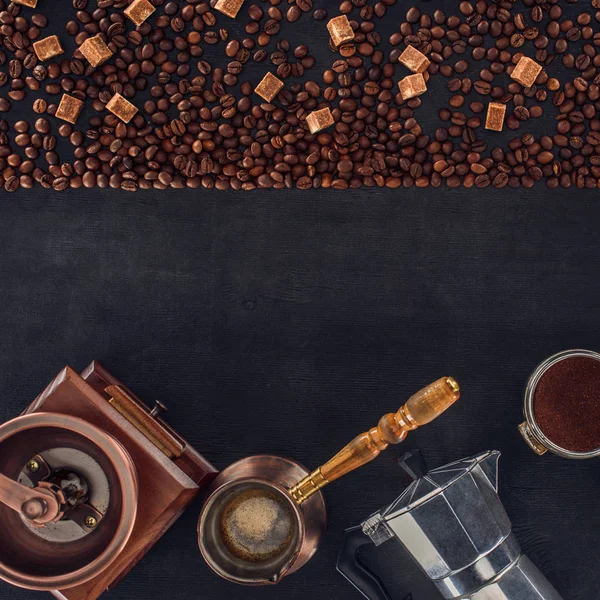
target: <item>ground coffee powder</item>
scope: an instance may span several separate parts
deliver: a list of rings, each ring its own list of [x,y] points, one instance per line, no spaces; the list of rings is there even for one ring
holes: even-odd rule
[[[567,358],[556,363],[543,374],[535,388],[533,407],[535,419],[542,432],[555,444],[567,450],[579,452],[588,452],[600,448],[600,361],[586,357],[581,356]]]

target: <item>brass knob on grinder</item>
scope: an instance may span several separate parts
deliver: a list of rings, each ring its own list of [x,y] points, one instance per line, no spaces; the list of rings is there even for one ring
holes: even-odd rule
[[[384,415],[380,420],[377,426],[359,435],[324,465],[316,470],[292,487],[289,492],[299,505],[326,485],[374,459],[391,444],[396,444],[403,441],[409,431],[432,421],[444,412],[460,398],[459,384],[451,377],[442,377],[413,395],[397,412]]]

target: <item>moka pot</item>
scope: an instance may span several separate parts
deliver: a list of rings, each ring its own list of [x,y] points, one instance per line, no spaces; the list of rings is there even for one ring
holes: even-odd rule
[[[358,550],[367,544],[379,545],[394,539],[400,542],[439,591],[441,597],[448,600],[563,600],[559,594],[527,556],[523,554],[501,501],[497,493],[497,480],[499,452],[490,451],[449,464],[418,477],[393,503],[376,513],[357,527],[347,530],[338,562],[338,569],[368,600],[391,600],[381,579],[365,568],[359,560]]]

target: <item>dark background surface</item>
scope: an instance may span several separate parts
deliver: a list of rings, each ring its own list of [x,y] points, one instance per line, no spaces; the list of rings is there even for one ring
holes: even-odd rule
[[[599,549],[598,462],[534,456],[519,436],[523,390],[530,371],[548,355],[571,346],[599,350],[600,246],[598,192],[549,191],[541,184],[533,190],[362,190],[348,193],[294,192],[238,194],[197,191],[128,194],[82,190],[61,196],[41,189],[2,196],[0,213],[0,422],[18,415],[66,363],[80,370],[96,357],[145,399],[159,398],[169,405],[168,422],[220,469],[250,454],[271,453],[292,457],[314,469],[356,435],[375,424],[384,413],[396,410],[414,391],[443,375],[455,375],[464,390],[461,401],[439,420],[418,431],[369,466],[326,488],[330,527],[318,554],[302,571],[273,588],[245,589],[220,580],[202,561],[194,532],[202,502],[198,500],[108,598],[115,600],[186,600],[193,598],[240,600],[357,599],[362,598],[334,569],[342,532],[393,500],[403,489],[394,458],[409,448],[421,448],[432,468],[488,449],[500,449],[500,494],[524,549],[567,600],[597,600],[600,596]],[[436,593],[398,547],[391,541],[369,555],[397,600],[413,591],[415,600],[434,600]],[[328,53],[326,28],[306,17],[281,32],[294,45],[307,42],[318,63],[305,77],[317,79],[337,56]],[[435,77],[416,116],[427,134],[441,125],[436,112],[449,98],[445,79]],[[491,147],[526,132],[553,133],[555,110],[546,101],[544,117],[515,132],[477,132]],[[396,30],[408,5],[401,3],[377,26],[388,52],[387,36]],[[30,600],[44,595],[0,584],[0,600]],[[73,50],[61,17],[52,19],[47,33],[58,33],[68,52]],[[438,7],[456,15],[457,1],[438,0],[419,5],[431,14]],[[30,117],[31,95],[7,116],[11,121]],[[269,66],[249,64],[245,76],[256,84]],[[227,65],[220,46],[204,55],[215,66]],[[573,78],[556,61],[547,71],[563,81]],[[232,37],[242,37],[243,19],[227,22]],[[589,4],[562,5],[571,16]],[[472,64],[468,73],[473,79],[486,63]],[[315,4],[335,13],[333,2],[319,0]],[[72,160],[65,144],[59,144],[62,160]],[[95,113],[87,103],[81,119]],[[397,66],[397,79],[408,72]]]
[[[524,549],[568,600],[596,600],[599,595],[598,462],[534,456],[519,436],[523,389],[530,371],[546,356],[571,346],[598,349],[600,273],[600,213],[595,192],[549,193],[540,186],[529,193],[461,191],[363,191],[344,193],[239,194],[198,192],[139,194],[83,192],[61,196],[45,191],[4,197],[0,209],[0,422],[18,415],[66,363],[80,370],[96,357],[145,399],[159,398],[169,405],[168,421],[218,468],[256,452],[286,455],[314,468],[422,386],[443,375],[454,375],[464,391],[459,403],[436,422],[411,434],[405,443],[325,490],[329,513],[329,530],[316,557],[301,571],[274,588],[246,589],[220,580],[204,563],[196,546],[195,527],[202,501],[197,501],[110,596],[114,600],[221,598],[236,600],[357,599],[361,596],[334,570],[337,551],[343,528],[357,524],[401,493],[401,479],[393,458],[409,448],[421,447],[432,467],[488,449],[501,449],[500,494]],[[391,541],[370,554],[398,600],[412,590],[415,600],[432,600],[437,596],[399,548]],[[27,600],[43,596],[0,583],[0,599]]]

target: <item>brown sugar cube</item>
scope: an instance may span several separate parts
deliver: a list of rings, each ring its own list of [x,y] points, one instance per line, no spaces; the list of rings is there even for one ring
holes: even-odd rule
[[[414,73],[422,73],[427,69],[430,63],[429,59],[422,53],[411,45],[408,45],[404,51],[403,51],[398,60],[402,64]]]
[[[244,1],[245,0],[218,0],[215,5],[215,9],[222,13],[231,18],[235,18],[237,15]]]
[[[157,9],[147,0],[133,0],[129,6],[124,10],[124,14],[137,26],[142,25],[147,18]]]
[[[120,119],[125,123],[128,123],[138,111],[137,107],[135,106],[118,93],[116,93],[109,101],[106,105],[106,109],[108,110]]]
[[[403,100],[407,100],[411,98],[416,97],[424,93],[427,89],[425,79],[421,73],[415,73],[417,74],[410,75],[402,79],[399,83],[400,92]]]
[[[41,62],[64,53],[64,51],[57,36],[53,35],[33,43],[33,47],[36,55]]]
[[[30,8],[36,8],[37,4],[37,0],[13,0],[15,4],[19,4]]]
[[[87,39],[80,45],[79,50],[81,53],[93,67],[99,66],[111,57],[113,53],[111,51],[100,36],[98,35]]]
[[[275,97],[284,86],[284,83],[271,73],[269,71],[256,87],[255,92],[269,103]]]
[[[311,112],[306,119],[311,135],[326,128],[334,124],[334,119],[330,110],[328,107]]]
[[[72,124],[75,124],[83,107],[83,101],[67,94],[63,94],[59,105],[56,111],[55,116]]]
[[[537,63],[533,60],[525,56],[522,56],[510,75],[511,77],[525,87],[532,87],[537,77],[542,70],[542,66]]]
[[[501,132],[503,127],[506,109],[506,105],[501,103],[493,102],[488,103],[488,109],[485,126],[486,129]]]
[[[337,47],[354,39],[354,32],[346,15],[341,15],[330,20],[327,25],[327,28],[330,34],[333,44]]]

